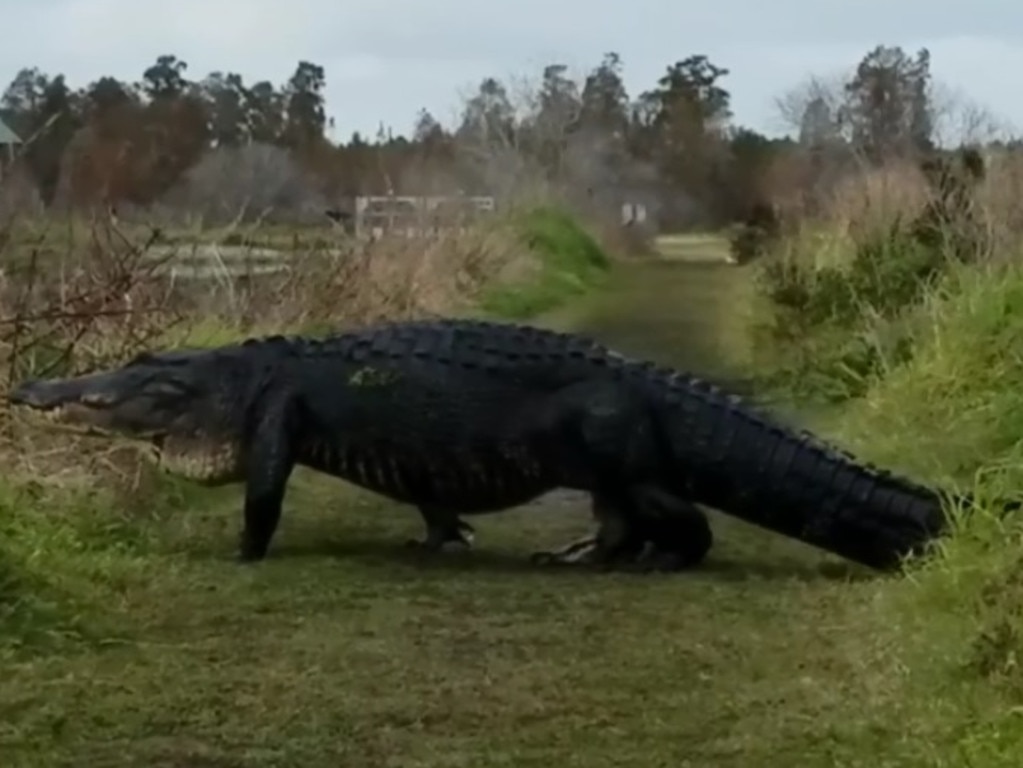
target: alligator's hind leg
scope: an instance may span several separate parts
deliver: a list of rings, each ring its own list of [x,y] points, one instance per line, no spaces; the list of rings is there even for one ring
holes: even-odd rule
[[[592,511],[597,523],[597,529],[595,533],[574,541],[557,550],[533,553],[531,561],[538,564],[588,565],[608,569],[613,568],[616,564],[636,559],[644,548],[644,541],[633,522],[632,503],[627,497],[617,497],[607,494],[593,494]]]
[[[713,534],[707,515],[692,503],[668,493],[654,486],[643,486],[635,491],[638,510],[636,521],[641,536],[648,545],[635,565],[643,570],[674,571],[691,568],[701,563],[713,545]]]
[[[713,543],[713,535],[706,515],[694,505],[652,486],[644,485],[631,490],[624,500],[614,503],[605,497],[594,497],[594,513],[599,525],[597,533],[581,538],[557,550],[533,554],[532,561],[541,564],[588,564],[614,569],[664,571],[675,571],[692,567],[702,562]],[[609,525],[618,530],[609,530]]]
[[[531,555],[531,561],[537,564],[574,563],[581,559],[585,559],[596,545],[597,538],[596,533],[592,533],[575,540],[560,548],[536,552]]]
[[[424,505],[418,508],[426,526],[426,535],[424,539],[413,539],[406,542],[407,546],[420,548],[427,551],[439,551],[449,542],[457,543],[467,548],[471,547],[474,530],[472,526],[461,520],[457,514],[450,511]]]
[[[551,443],[563,446],[561,461],[574,472],[578,486],[592,489],[594,515],[598,523],[597,533],[592,539],[573,542],[558,552],[537,553],[533,561],[585,563],[611,569],[624,564],[636,565],[650,542],[684,535],[691,526],[694,543],[705,539],[706,521],[681,502],[666,503],[674,498],[649,488],[667,477],[665,449],[660,432],[643,394],[623,382],[605,379],[576,384],[562,390],[544,404],[549,421],[544,427],[553,434]],[[681,551],[677,559],[686,560],[702,556],[707,549],[697,542],[696,552]],[[663,516],[672,520],[671,524],[656,521]],[[655,550],[674,549],[654,546]]]

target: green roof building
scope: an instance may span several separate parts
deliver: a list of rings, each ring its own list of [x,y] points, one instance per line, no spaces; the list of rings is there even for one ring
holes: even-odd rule
[[[22,143],[21,139],[15,134],[13,130],[0,119],[0,179],[2,179],[5,171],[13,161],[15,156],[16,147]]]
[[[0,146],[5,146],[12,147],[21,143],[21,139],[0,119]]]

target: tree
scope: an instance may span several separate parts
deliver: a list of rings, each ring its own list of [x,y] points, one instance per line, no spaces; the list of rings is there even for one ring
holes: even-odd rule
[[[835,140],[838,135],[838,122],[827,101],[821,97],[816,97],[807,104],[800,122],[798,142],[802,145],[812,148],[826,146]]]
[[[610,52],[605,54],[600,64],[586,77],[582,88],[579,121],[587,127],[597,127],[612,135],[620,135],[623,139],[629,123],[629,100],[622,76],[622,63],[618,53]]]
[[[413,131],[412,144],[419,158],[423,160],[452,162],[453,157],[451,137],[427,109],[421,109],[417,117]]]
[[[933,122],[929,95],[931,78],[929,52],[923,48],[912,58],[900,47],[888,47],[879,45],[865,55],[857,67],[854,75],[845,86],[846,99],[841,117],[849,126],[853,145],[872,161],[880,162],[889,157],[903,155],[913,151],[926,152],[932,149]]]
[[[276,143],[282,135],[285,123],[284,112],[284,96],[268,81],[260,81],[245,91],[243,100],[246,120],[250,141],[257,143]]]
[[[48,82],[44,90],[35,128],[36,138],[27,146],[26,157],[37,184],[42,201],[47,207],[53,203],[60,178],[62,162],[66,149],[81,125],[72,94],[66,83],[63,75],[59,75]]]
[[[88,119],[96,121],[125,108],[139,106],[137,94],[131,87],[112,77],[103,77],[84,88],[84,101],[83,108]]]
[[[429,111],[424,108],[419,111],[415,124],[413,132],[413,142],[420,145],[427,147],[440,141],[445,137],[445,132],[440,124]],[[353,136],[353,143],[361,140],[356,132]]]
[[[295,71],[284,88],[285,118],[283,141],[290,148],[306,148],[311,147],[323,141],[326,120],[323,90],[325,86],[325,71],[323,67],[306,61],[300,61]]]
[[[827,77],[812,75],[794,87],[788,90],[775,99],[775,108],[783,125],[803,138],[808,145],[823,138],[829,133],[838,139],[842,136],[841,118],[845,102],[845,88],[846,80],[843,76]]]
[[[241,75],[234,73],[224,73],[217,71],[209,74],[201,84],[201,91],[206,102],[209,115],[211,139],[215,146],[233,147],[245,144],[249,136],[249,128],[246,116],[246,91]]]
[[[635,121],[631,130],[630,144],[637,156],[651,158],[673,186],[677,211],[665,213],[675,218],[677,226],[714,216],[715,199],[728,158],[726,128],[731,115],[729,92],[718,83],[729,71],[715,65],[704,55],[694,55],[669,66],[655,88],[642,94],[634,112]]]
[[[137,150],[146,131],[146,114],[139,90],[112,77],[102,77],[84,88],[80,97],[83,126],[69,144],[63,158],[58,196],[76,204],[90,205],[100,201],[130,199],[138,185]]]
[[[718,84],[719,79],[728,75],[728,70],[714,65],[705,55],[691,56],[668,67],[666,73],[658,80],[657,87],[643,94],[640,98],[653,106],[652,115],[654,124],[668,135],[678,126],[693,126],[704,132],[723,129],[731,116],[730,105],[730,94]]]
[[[563,158],[567,143],[568,134],[577,127],[581,105],[578,84],[566,75],[567,66],[562,64],[552,64],[545,67],[534,114],[530,116],[525,131],[528,137],[528,148],[550,178],[558,178],[562,175]]]
[[[751,129],[739,127],[729,131],[728,142],[730,165],[727,183],[720,185],[717,197],[721,210],[726,212],[727,218],[732,219],[744,217],[759,203],[765,200],[765,181],[772,164],[780,155],[792,146],[789,140],[773,140]]]
[[[456,133],[458,139],[474,146],[481,147],[499,145],[508,146],[513,144],[516,126],[515,114],[505,86],[495,78],[489,77],[481,82],[476,94],[468,100],[463,110],[461,123]]]
[[[637,189],[649,186],[648,165],[637,163],[630,155],[627,142],[629,137],[629,99],[621,74],[623,65],[617,53],[610,52],[604,55],[601,61],[584,79],[579,99],[578,117],[567,136],[563,162],[567,192],[580,195],[587,208],[603,215],[617,215],[623,203],[634,201]]]
[[[152,101],[173,99],[179,97],[185,93],[188,85],[184,75],[187,69],[187,63],[170,54],[159,55],[156,62],[144,71],[141,86],[142,92]]]
[[[5,91],[0,102],[0,114],[8,125],[23,139],[29,139],[33,132],[49,81],[49,77],[41,72],[37,67],[20,69]]]
[[[28,167],[38,188],[41,200],[46,205],[52,205],[60,177],[61,163],[65,150],[81,124],[76,97],[67,86],[63,74],[52,78],[35,68],[27,68],[19,71],[0,101],[5,120],[25,140],[24,155]]]

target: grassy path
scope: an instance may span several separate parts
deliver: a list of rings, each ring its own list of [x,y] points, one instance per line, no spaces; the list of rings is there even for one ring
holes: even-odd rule
[[[84,539],[88,544],[61,564],[104,601],[101,640],[72,644],[58,654],[5,660],[0,692],[0,764],[7,766],[117,766],[201,768],[543,767],[633,766],[637,768],[910,765],[892,761],[892,747],[912,725],[895,717],[900,684],[887,662],[885,638],[860,631],[877,588],[874,580],[856,580],[803,547],[715,518],[718,543],[705,569],[671,577],[538,572],[524,564],[528,551],[578,534],[589,524],[585,507],[564,497],[477,521],[477,551],[426,560],[401,548],[401,540],[420,533],[417,514],[299,472],[271,560],[243,569],[231,562],[238,520],[236,492],[187,496],[183,512],[168,517],[141,512],[126,526]],[[656,264],[630,268],[614,292],[579,315],[554,320],[587,329],[632,352],[708,370],[719,366],[727,325],[718,321],[734,309],[743,273],[733,268]]]

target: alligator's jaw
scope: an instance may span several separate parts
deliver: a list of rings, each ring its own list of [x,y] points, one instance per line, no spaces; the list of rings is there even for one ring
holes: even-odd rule
[[[183,436],[169,435],[153,442],[156,449],[154,453],[160,466],[168,472],[205,486],[219,486],[244,481],[243,453],[239,441],[205,436]]]
[[[143,454],[169,473],[206,486],[218,486],[239,482],[244,479],[241,446],[237,441],[203,435],[182,436],[164,433],[129,433],[110,428],[94,421],[100,414],[99,410],[77,403],[69,403],[46,409],[20,405],[14,407],[16,412],[25,414],[30,418],[53,430],[87,437],[146,444],[151,448]]]
[[[130,434],[104,424],[103,412],[99,409],[76,402],[69,402],[46,408],[17,404],[12,407],[13,412],[23,415],[47,427],[61,432],[112,439],[150,440],[157,437],[157,433],[148,433]]]

